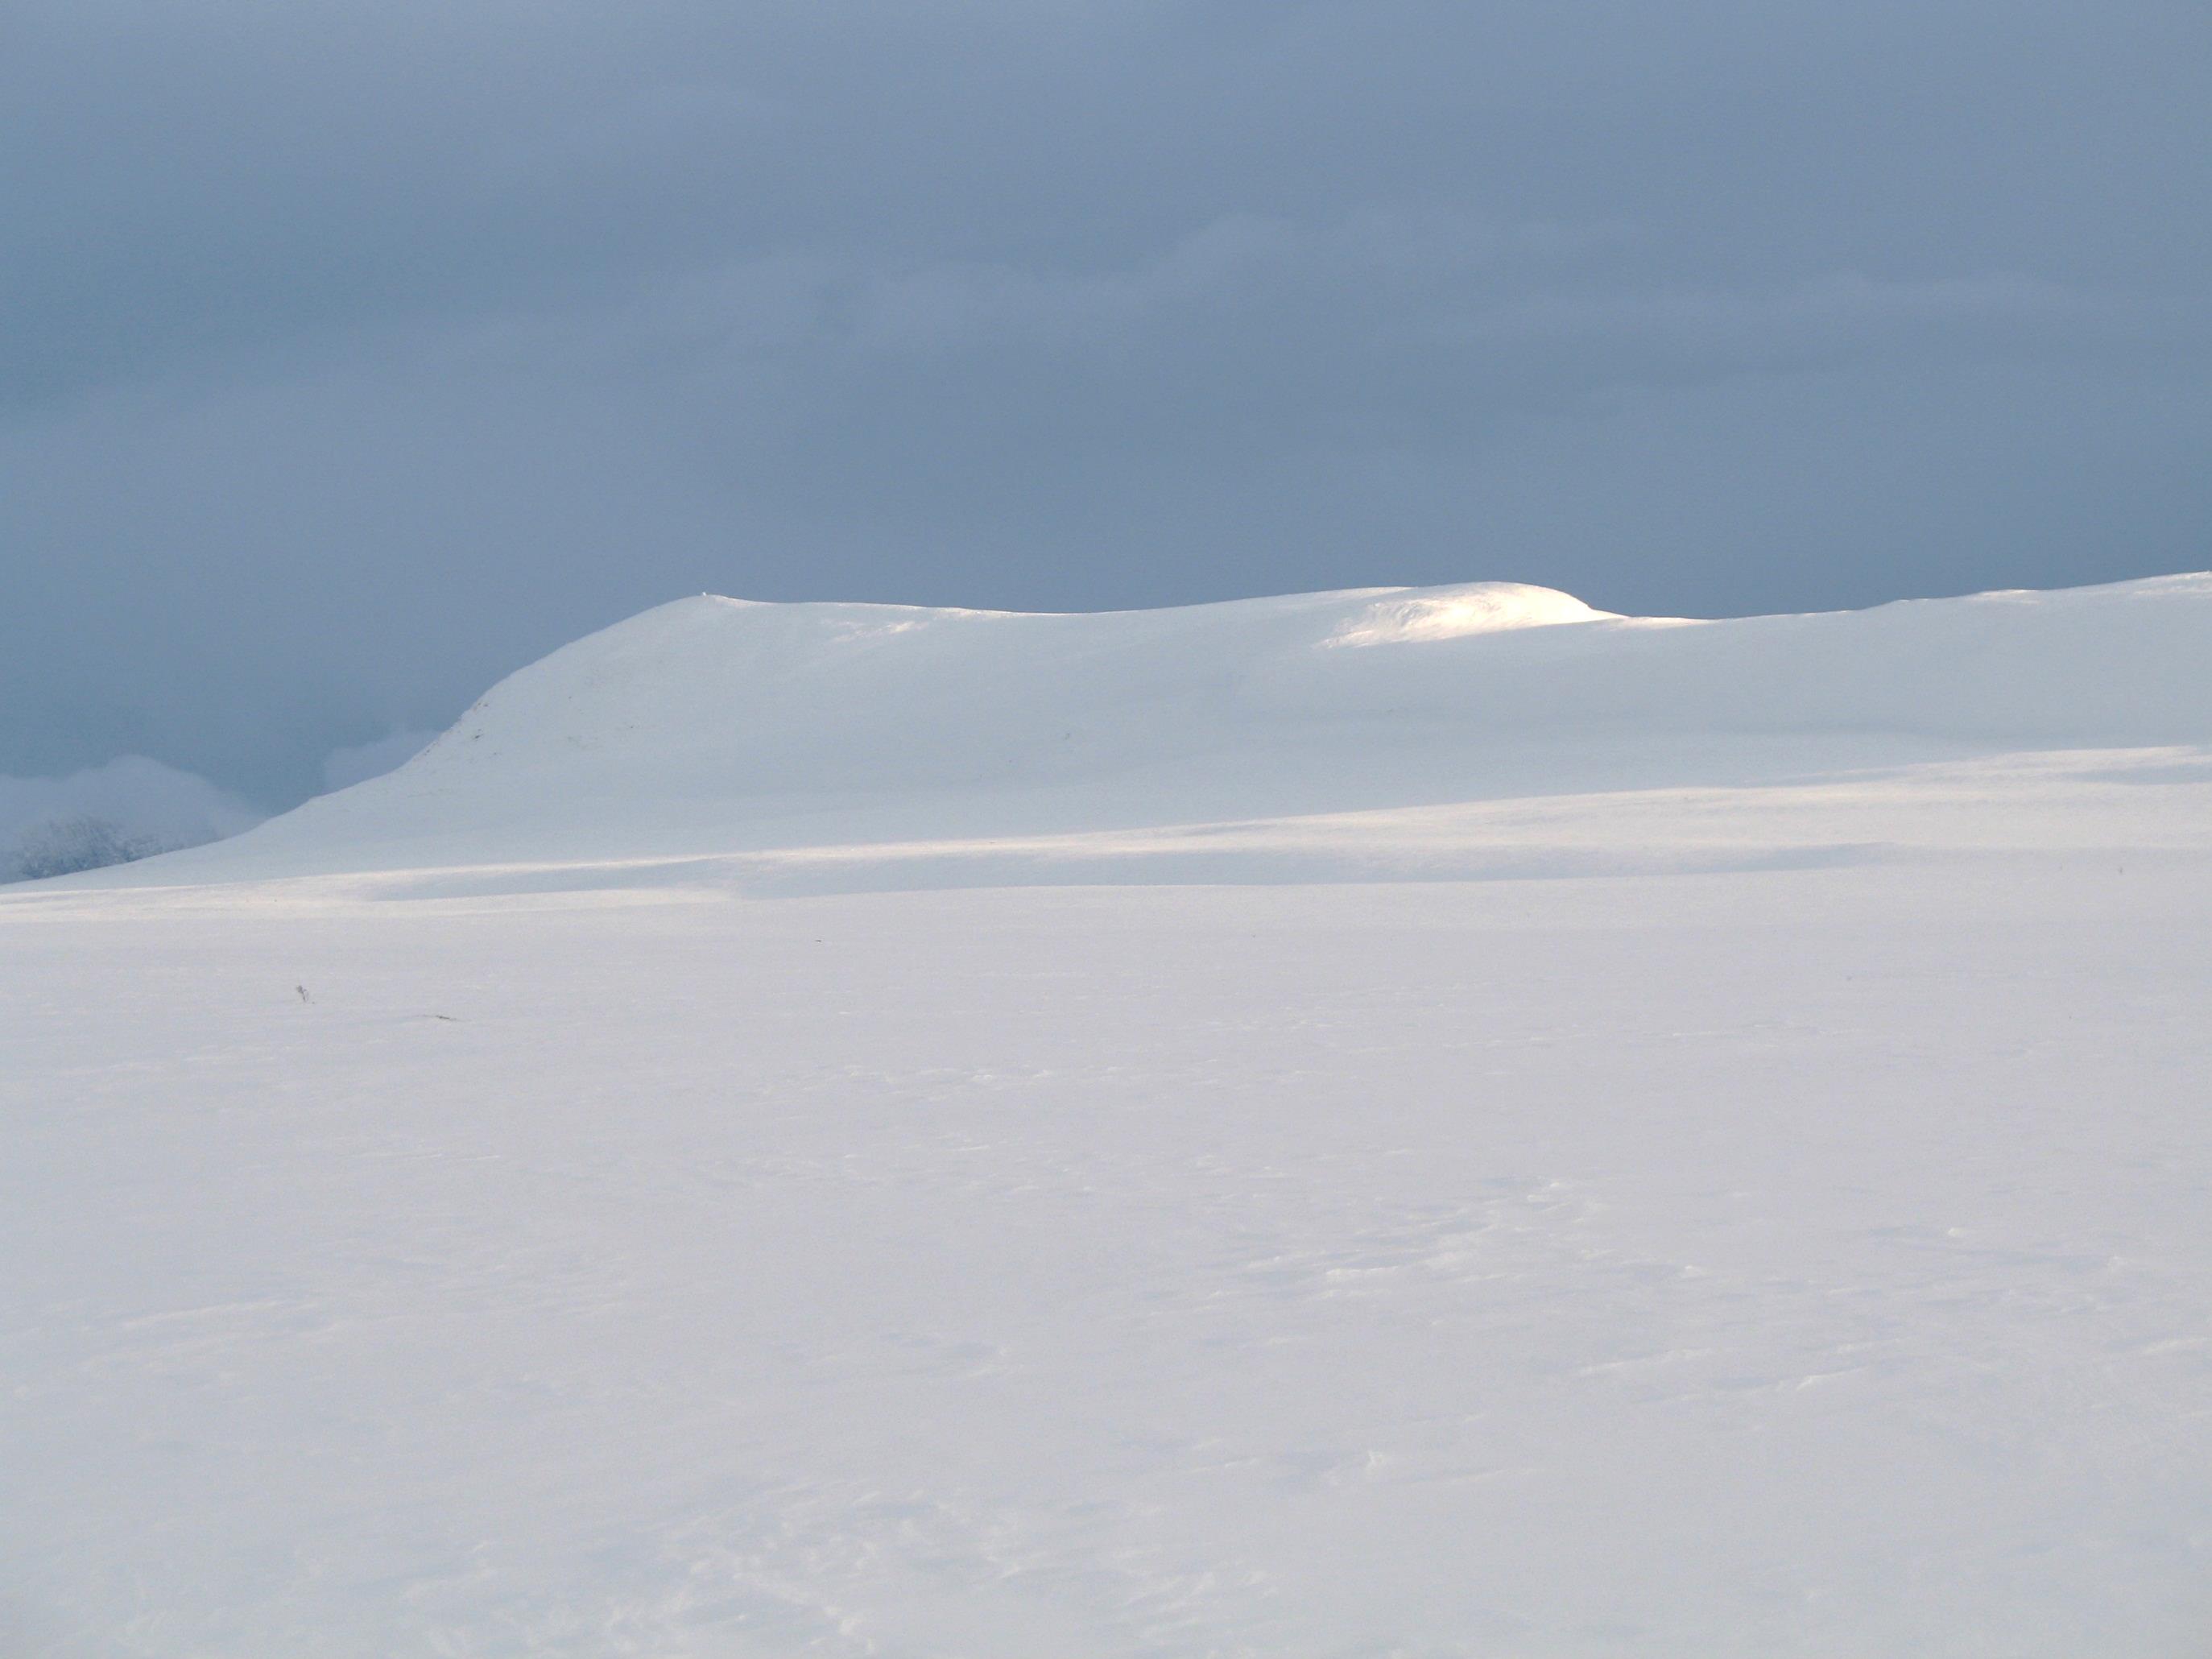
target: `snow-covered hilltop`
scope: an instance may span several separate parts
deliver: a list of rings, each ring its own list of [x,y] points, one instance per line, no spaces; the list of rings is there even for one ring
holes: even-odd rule
[[[1389,807],[1603,787],[1735,783],[1994,751],[2166,744],[2212,739],[2212,575],[2193,574],[2058,592],[2003,592],[1848,612],[1696,622],[1612,617],[1553,590],[1505,583],[1322,593],[1143,612],[1033,615],[842,604],[765,605],[704,596],[662,606],[572,644],[504,680],[426,752],[395,774],[316,801],[189,866],[250,873],[509,860],[658,856],[906,838],[1050,832]]]

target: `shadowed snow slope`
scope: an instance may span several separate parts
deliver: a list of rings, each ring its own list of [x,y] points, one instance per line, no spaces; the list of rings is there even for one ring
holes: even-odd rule
[[[2023,750],[2180,744],[2212,739],[2212,577],[2200,574],[2054,593],[2005,592],[1834,613],[1696,623],[1615,617],[1547,589],[1509,584],[1313,594],[1146,612],[1033,615],[842,604],[763,605],[704,596],[662,606],[572,644],[503,681],[422,755],[392,775],[320,799],[226,847],[146,871],[142,879],[515,860],[641,857],[924,838],[1041,833],[1389,807],[1582,790],[1798,780],[1847,768]]]

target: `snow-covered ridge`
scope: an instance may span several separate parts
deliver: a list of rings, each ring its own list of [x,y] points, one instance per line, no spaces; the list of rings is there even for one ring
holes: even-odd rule
[[[658,607],[566,647],[501,682],[427,751],[395,774],[319,800],[201,859],[261,869],[369,867],[395,860],[612,856],[1130,825],[1405,805],[1578,789],[1806,777],[1849,766],[2026,750],[2191,744],[2212,740],[2212,575],[2198,574],[2055,592],[2002,592],[1838,612],[1695,623],[1613,617],[1553,590],[1507,583],[1321,593],[1139,612],[1036,615],[852,604],[763,604],[703,596]]]

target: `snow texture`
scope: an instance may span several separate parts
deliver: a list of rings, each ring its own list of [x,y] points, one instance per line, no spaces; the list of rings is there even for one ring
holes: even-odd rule
[[[0,1650],[41,1655],[1227,1656],[2183,1656],[2212,1638],[2212,576],[1993,596],[1832,616],[1655,623],[1511,586],[1319,595],[1160,613],[1046,617],[696,599],[647,613],[516,674],[410,763],[223,844],[0,896]]]

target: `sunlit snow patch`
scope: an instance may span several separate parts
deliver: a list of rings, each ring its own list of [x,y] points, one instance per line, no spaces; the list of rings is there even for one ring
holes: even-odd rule
[[[1600,611],[1566,592],[1535,586],[1506,582],[1484,582],[1456,587],[1422,590],[1381,600],[1347,621],[1323,643],[1331,647],[1357,647],[1450,639],[1501,630],[1612,619],[1613,613]]]

